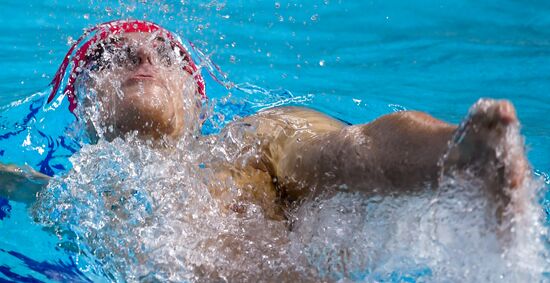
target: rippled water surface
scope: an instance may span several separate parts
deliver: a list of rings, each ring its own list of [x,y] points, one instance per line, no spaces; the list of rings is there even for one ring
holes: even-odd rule
[[[0,161],[29,165],[45,173],[59,175],[30,210],[22,204],[0,198],[0,280],[38,281],[188,280],[230,278],[236,280],[266,278],[323,278],[330,281],[345,278],[355,281],[491,281],[522,282],[548,280],[540,274],[549,271],[545,219],[549,197],[545,197],[544,183],[550,183],[550,4],[544,1],[355,1],[215,1],[200,3],[185,1],[6,1],[1,2],[0,23],[4,30],[0,38],[0,105],[4,105],[0,115]],[[503,252],[495,235],[499,225],[486,216],[487,203],[474,181],[452,177],[440,187],[437,197],[422,194],[406,198],[370,199],[354,194],[340,194],[327,199],[311,200],[293,213],[293,228],[290,232],[284,222],[269,219],[260,208],[251,207],[243,217],[226,212],[206,189],[213,178],[209,170],[199,170],[203,161],[227,157],[232,148],[216,144],[181,144],[186,150],[174,155],[161,152],[143,144],[120,141],[81,146],[75,129],[68,134],[62,133],[73,118],[63,108],[41,108],[48,85],[72,40],[93,24],[123,17],[145,18],[161,24],[197,46],[195,58],[203,60],[203,72],[216,117],[203,131],[217,132],[216,124],[276,105],[300,104],[314,108],[351,123],[367,122],[383,114],[405,109],[425,111],[448,122],[458,123],[478,97],[507,98],[516,106],[536,179],[524,186],[529,205],[523,217],[514,220],[511,244]],[[208,75],[208,69],[232,88],[226,89]],[[9,105],[33,94],[33,99]],[[228,195],[241,193],[236,188]]]

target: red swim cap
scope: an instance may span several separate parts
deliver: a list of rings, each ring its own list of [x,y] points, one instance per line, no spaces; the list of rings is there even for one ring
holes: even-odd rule
[[[158,32],[169,40],[172,45],[178,48],[183,54],[184,60],[188,61],[183,68],[183,69],[194,77],[198,91],[202,98],[206,98],[204,80],[188,52],[181,43],[172,33],[156,24],[148,21],[132,20],[115,20],[117,21],[106,22],[85,30],[84,34],[73,44],[67,53],[61,65],[57,71],[51,83],[53,87],[47,102],[50,103],[56,95],[59,89],[60,85],[70,61],[73,63],[69,79],[64,91],[70,101],[69,110],[74,113],[77,105],[77,101],[74,91],[74,84],[79,73],[82,72],[82,67],[89,63],[89,55],[88,50],[93,46],[105,40],[110,36],[118,33],[131,32]],[[72,59],[72,61],[70,56],[78,45],[92,32],[96,33],[78,49]]]

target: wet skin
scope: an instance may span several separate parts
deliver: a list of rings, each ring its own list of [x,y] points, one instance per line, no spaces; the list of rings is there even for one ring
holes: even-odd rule
[[[272,219],[284,219],[283,210],[309,196],[340,190],[363,191],[366,195],[379,194],[391,195],[411,193],[437,184],[446,168],[461,170],[476,165],[483,169],[483,164],[492,164],[501,169],[497,173],[480,170],[476,174],[485,182],[485,188],[499,200],[507,200],[502,205],[508,205],[509,199],[507,191],[518,189],[528,176],[529,168],[523,150],[497,154],[496,147],[504,139],[507,129],[519,125],[513,105],[506,101],[484,100],[474,106],[461,129],[420,112],[406,111],[383,116],[368,124],[349,126],[321,113],[305,108],[285,107],[266,110],[228,125],[221,134],[237,131],[246,133],[242,136],[243,149],[259,146],[257,158],[242,157],[243,161],[232,164],[210,164],[220,179],[230,176],[245,192],[240,198],[226,204],[227,210],[242,214],[246,209],[246,202],[260,204]],[[137,132],[140,138],[155,141],[166,139],[176,140],[198,129],[200,108],[199,97],[192,75],[183,71],[174,52],[167,52],[166,41],[151,34],[143,33],[126,33],[116,39],[115,57],[103,57],[104,62],[90,71],[90,78],[86,86],[97,93],[101,116],[94,126],[107,129],[103,135],[107,139],[123,137],[130,132]],[[3,166],[3,176],[21,175],[10,167]],[[12,178],[10,188],[25,178]],[[223,191],[213,189],[212,193],[223,199]],[[7,188],[1,188],[5,194],[14,196]],[[454,142],[460,133],[461,140]]]

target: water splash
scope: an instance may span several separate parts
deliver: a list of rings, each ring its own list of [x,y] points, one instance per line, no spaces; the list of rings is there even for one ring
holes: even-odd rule
[[[153,149],[136,141],[128,142],[117,139],[111,143],[100,141],[97,145],[84,147],[72,160],[75,169],[64,178],[56,178],[41,196],[35,211],[43,222],[76,232],[108,269],[122,275],[130,281],[146,278],[179,281],[201,278],[244,278],[260,269],[275,275],[294,269],[284,252],[287,240],[285,222],[268,220],[259,206],[250,203],[245,214],[234,213],[214,197],[223,188],[224,202],[236,197],[243,192],[232,184],[232,180],[216,180],[211,170],[201,166],[210,154],[210,149],[200,150],[201,144],[189,144],[179,150],[167,152]]]
[[[493,208],[481,181],[462,175],[449,175],[435,191],[429,188],[416,195],[367,198],[359,193],[342,193],[308,200],[294,210],[288,212],[289,221],[270,219],[263,208],[254,203],[246,203],[248,208],[244,213],[231,210],[227,206],[245,192],[232,178],[220,179],[208,164],[219,162],[235,162],[235,152],[240,145],[228,143],[224,131],[220,136],[212,136],[204,140],[185,140],[172,149],[153,147],[132,137],[85,146],[71,160],[75,168],[67,176],[54,179],[47,190],[42,193],[34,212],[42,223],[75,232],[79,244],[90,248],[105,268],[129,281],[149,280],[172,281],[235,280],[241,281],[304,280],[398,281],[402,280],[475,282],[479,281],[530,282],[542,280],[541,275],[549,266],[544,241],[546,233],[540,206],[537,202],[537,191],[543,188],[542,181],[535,179],[526,181],[520,189],[526,210],[500,225],[493,214]],[[500,237],[498,232],[501,225],[510,226],[511,237]]]

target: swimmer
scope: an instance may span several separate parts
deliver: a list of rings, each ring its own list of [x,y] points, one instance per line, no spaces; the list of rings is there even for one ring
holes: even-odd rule
[[[347,125],[322,113],[302,107],[282,107],[265,110],[227,125],[220,135],[231,135],[243,144],[238,161],[231,164],[206,164],[220,179],[229,177],[246,192],[242,198],[226,204],[227,210],[237,213],[245,211],[247,202],[260,205],[270,218],[285,219],[284,211],[305,199],[331,191],[361,191],[367,196],[408,194],[437,186],[443,175],[450,171],[471,172],[484,183],[484,187],[502,207],[514,204],[511,196],[531,174],[524,150],[509,150],[505,141],[508,135],[518,135],[519,123],[513,106],[509,101],[484,99],[474,105],[460,126],[452,125],[421,112],[405,111],[385,115],[367,124]],[[127,20],[111,22],[99,25],[92,29],[95,35],[78,49],[74,46],[69,52],[76,50],[74,64],[68,84],[63,90],[70,101],[71,111],[89,125],[89,135],[110,141],[132,135],[166,150],[175,150],[172,144],[180,139],[188,137],[203,139],[198,133],[200,126],[201,100],[206,97],[204,82],[190,56],[172,33],[151,22]],[[6,164],[0,166],[0,192],[11,200],[32,202],[37,192],[47,185],[49,177],[29,169]],[[70,62],[66,58],[54,79],[51,100],[55,96]],[[86,117],[86,108],[98,106],[99,117]],[[95,95],[81,98],[76,89],[83,89]],[[257,150],[254,155],[247,154],[252,147]]]

